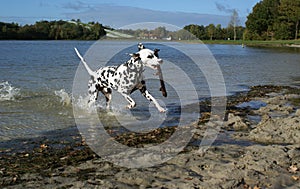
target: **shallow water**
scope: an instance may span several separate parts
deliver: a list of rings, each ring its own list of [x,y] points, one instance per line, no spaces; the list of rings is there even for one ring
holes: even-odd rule
[[[72,48],[77,47],[84,54],[96,42],[92,41],[0,41],[0,140],[8,140],[13,138],[38,136],[47,131],[66,128],[75,125],[72,104],[83,108],[85,101],[85,96],[72,96],[73,79],[80,64]],[[296,86],[300,86],[300,56],[299,49],[291,48],[254,48],[229,45],[207,45],[220,67],[225,81],[227,95],[233,94],[240,91],[247,90],[249,86],[270,84]],[[158,101],[168,108],[168,112],[165,117],[157,114],[154,107],[147,102],[138,92],[133,94],[133,98],[137,101],[138,106],[132,111],[125,110],[122,100],[115,103],[114,108],[119,113],[119,117],[129,123],[127,115],[133,115],[135,119],[148,120],[158,117],[159,120],[164,120],[160,126],[176,126],[183,113],[186,120],[193,119],[198,112],[191,109],[184,111],[178,102],[180,98],[172,85],[167,84],[168,98],[163,98],[156,80],[147,81],[148,89],[160,100]],[[185,57],[169,46],[171,45],[176,47],[177,43],[148,43],[149,48],[161,48],[160,55],[166,61],[162,67],[166,80],[170,78],[180,85],[185,85],[173,70],[167,69],[170,62],[188,65]],[[205,79],[205,74],[190,66],[184,66],[184,72],[196,80],[192,81],[195,86],[199,99],[210,97],[210,89]],[[99,44],[104,45],[112,49],[123,46],[125,50],[113,57],[110,62],[122,63],[128,59],[126,54],[136,50],[137,42],[111,41],[105,41]],[[200,44],[178,44],[190,50],[190,53],[202,55],[204,63],[206,60],[204,54],[206,47]],[[139,125],[130,124],[132,130],[139,131]],[[186,102],[180,102],[186,105],[195,100],[185,97]],[[100,99],[99,107],[104,107],[104,99]],[[189,91],[185,91],[184,95],[189,96]],[[101,57],[102,53],[99,53],[97,62]],[[153,74],[152,70],[149,74]]]

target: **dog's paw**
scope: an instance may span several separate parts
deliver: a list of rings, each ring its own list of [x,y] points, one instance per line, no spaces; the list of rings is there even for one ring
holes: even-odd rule
[[[124,107],[129,110],[134,108],[136,106],[128,105]]]
[[[161,108],[159,110],[160,113],[164,113],[167,112],[167,109]]]

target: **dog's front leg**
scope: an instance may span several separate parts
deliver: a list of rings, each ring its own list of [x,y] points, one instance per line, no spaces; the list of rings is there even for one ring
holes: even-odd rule
[[[136,105],[135,101],[128,95],[123,93],[122,92],[122,96],[129,102],[129,105],[126,107],[129,109],[131,109],[135,107]]]
[[[88,107],[90,107],[95,104],[96,101],[98,97],[98,91],[99,91],[96,83],[94,79],[95,78],[91,78],[89,81],[88,88],[89,98],[88,103]]]
[[[97,90],[92,93],[89,93],[88,107],[92,107],[95,103],[97,99],[98,95],[98,91]]]
[[[140,90],[140,91],[145,98],[151,102],[153,102],[156,107],[157,108],[159,112],[163,113],[167,111],[166,110],[160,106],[156,99],[150,94],[148,90],[147,90],[145,85],[143,85],[141,89]]]

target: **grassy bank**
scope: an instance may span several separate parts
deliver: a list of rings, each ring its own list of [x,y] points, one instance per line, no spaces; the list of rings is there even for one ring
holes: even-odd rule
[[[252,41],[236,40],[237,41],[229,40],[203,40],[202,42],[205,44],[225,44],[240,45],[245,44],[243,45],[250,46],[258,46],[275,47],[300,47],[300,40],[280,40],[264,41],[260,41],[256,40]]]

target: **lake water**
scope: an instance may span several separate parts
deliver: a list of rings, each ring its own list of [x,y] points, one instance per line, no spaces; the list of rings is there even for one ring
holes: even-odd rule
[[[96,41],[0,41],[0,141],[23,137],[31,137],[38,136],[48,131],[67,128],[75,125],[72,106],[81,106],[84,102],[85,96],[76,96],[72,97],[73,81],[81,65],[72,48],[77,47],[84,54],[94,45]],[[163,103],[169,110],[166,123],[164,121],[164,126],[176,126],[180,112],[177,108],[179,98],[174,88],[176,84],[183,85],[185,81],[177,73],[167,68],[171,61],[176,62],[186,75],[191,76],[199,98],[202,99],[210,96],[210,88],[205,80],[206,74],[213,75],[214,69],[209,73],[201,73],[185,60],[188,58],[174,49],[179,46],[189,49],[189,53],[196,55],[198,52],[204,63],[207,57],[202,50],[208,48],[220,68],[226,89],[226,94],[230,95],[240,91],[244,91],[254,85],[279,85],[300,86],[300,49],[294,48],[265,48],[243,47],[236,45],[215,45],[189,44],[179,44],[172,42],[152,42],[147,44],[151,48],[157,48],[161,49],[160,55],[165,61],[162,67],[166,81],[175,81],[171,86],[167,82],[168,97],[164,99],[158,90],[158,83],[155,79],[147,81],[149,91]],[[108,61],[119,64],[129,59],[127,53],[135,52],[137,42],[131,41],[104,41],[98,44],[106,46],[109,52],[122,47],[126,48]],[[138,93],[134,93],[133,98],[137,100],[138,107],[131,113],[137,115],[142,114],[147,116],[149,107],[147,101]],[[92,67],[94,68],[106,52],[97,52]],[[84,71],[83,83],[87,83],[88,75]],[[202,63],[200,58],[196,64],[201,67]],[[190,95],[189,91],[185,91],[185,96]],[[103,106],[104,100],[102,99],[99,106]],[[188,97],[186,104],[190,103]],[[210,68],[209,64],[205,66]]]

